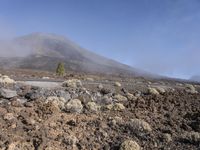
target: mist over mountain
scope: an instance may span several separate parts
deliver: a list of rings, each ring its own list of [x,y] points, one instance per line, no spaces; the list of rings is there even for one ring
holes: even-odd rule
[[[194,75],[196,76],[192,76],[190,79],[190,80],[200,82],[200,75]]]
[[[0,67],[7,68],[33,69],[45,70],[50,71],[55,71],[56,66],[60,61],[65,63],[66,70],[70,70],[80,72],[102,73],[107,74],[123,74],[140,76],[141,75],[147,75],[147,73],[142,71],[123,64],[96,54],[81,47],[76,44],[65,37],[54,34],[40,33],[34,33],[20,37],[14,39],[6,42],[0,42],[0,57],[1,55],[0,63]]]

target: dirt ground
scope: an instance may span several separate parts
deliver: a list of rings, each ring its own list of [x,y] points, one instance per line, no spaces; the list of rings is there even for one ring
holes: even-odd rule
[[[9,85],[2,84],[1,88],[12,90],[17,92],[17,96],[11,98],[7,98],[1,95],[0,102],[0,149],[5,150],[89,150],[124,150],[120,147],[124,141],[129,140],[135,141],[139,145],[141,150],[167,150],[171,149],[178,150],[200,150],[200,97],[198,84],[192,85],[198,91],[194,93],[187,91],[186,83],[182,83],[174,81],[151,80],[140,78],[120,78],[122,77],[111,78],[102,76],[69,74],[64,78],[59,78],[50,73],[22,71],[8,71],[6,72],[1,70],[1,74],[5,74],[16,79],[23,78],[30,79],[40,79],[43,77],[48,77],[55,80],[56,79],[65,80],[73,78],[79,79],[84,83],[80,87],[68,88],[64,87],[57,89],[42,89],[38,87],[23,85],[17,83]],[[65,109],[60,109],[57,104],[46,100],[50,96],[54,96],[59,91],[64,91],[65,96],[69,93],[72,99],[79,99],[82,105],[81,112],[70,112]],[[133,119],[137,119],[146,122],[150,129],[141,129],[140,125],[134,125]],[[158,94],[148,91],[150,87],[162,87],[165,91]],[[115,109],[107,109],[108,106],[118,104],[122,104],[125,108]],[[87,107],[90,100],[99,106],[97,110]],[[120,82],[121,86],[114,85],[116,81]],[[115,97],[120,94],[121,96],[116,102]],[[100,92],[100,99],[95,99]],[[99,89],[100,84],[104,87]],[[112,98],[112,102],[107,101]],[[102,100],[106,97],[106,101]]]

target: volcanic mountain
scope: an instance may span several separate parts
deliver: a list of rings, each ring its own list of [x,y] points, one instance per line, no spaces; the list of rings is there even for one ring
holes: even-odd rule
[[[16,38],[8,42],[7,46],[0,44],[0,57],[1,55],[0,62],[0,67],[9,68],[32,69],[40,70],[55,71],[57,64],[61,62],[65,63],[66,70],[81,72],[112,74],[122,74],[139,76],[140,75],[145,75],[146,73],[140,70],[133,68],[129,66],[110,59],[104,57],[96,54],[81,47],[76,44],[65,37],[54,34],[40,33],[33,33],[31,34]],[[9,55],[5,54],[9,53]]]

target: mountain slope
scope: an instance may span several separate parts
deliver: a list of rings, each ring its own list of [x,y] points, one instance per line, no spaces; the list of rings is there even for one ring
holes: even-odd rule
[[[144,72],[139,70],[120,63],[116,61],[101,56],[82,48],[76,44],[72,42],[66,38],[58,35],[53,34],[39,33],[34,33],[21,37],[17,38],[12,41],[16,47],[20,50],[14,50],[20,53],[26,53],[25,57],[23,54],[20,56],[0,59],[0,67],[7,63],[9,67],[25,69],[38,69],[43,70],[54,71],[59,61],[60,62],[64,62],[67,70],[82,72],[102,73],[109,74],[117,74],[136,75],[147,74]]]

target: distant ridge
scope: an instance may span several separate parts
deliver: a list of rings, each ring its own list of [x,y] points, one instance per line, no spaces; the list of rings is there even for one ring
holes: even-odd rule
[[[129,66],[96,54],[83,48],[66,38],[62,36],[54,34],[42,33],[33,33],[31,34],[16,38],[11,41],[11,44],[16,45],[19,50],[15,50],[19,52],[20,54],[24,52],[29,54],[15,57],[1,57],[0,62],[0,67],[6,67],[4,66],[11,68],[30,69],[34,69],[50,71],[55,71],[56,66],[60,61],[65,63],[66,70],[74,71],[79,72],[98,73],[109,74],[128,75],[141,76],[154,76],[138,69],[133,68]],[[5,50],[9,52],[9,48]],[[22,51],[20,53],[20,49],[24,49]]]

